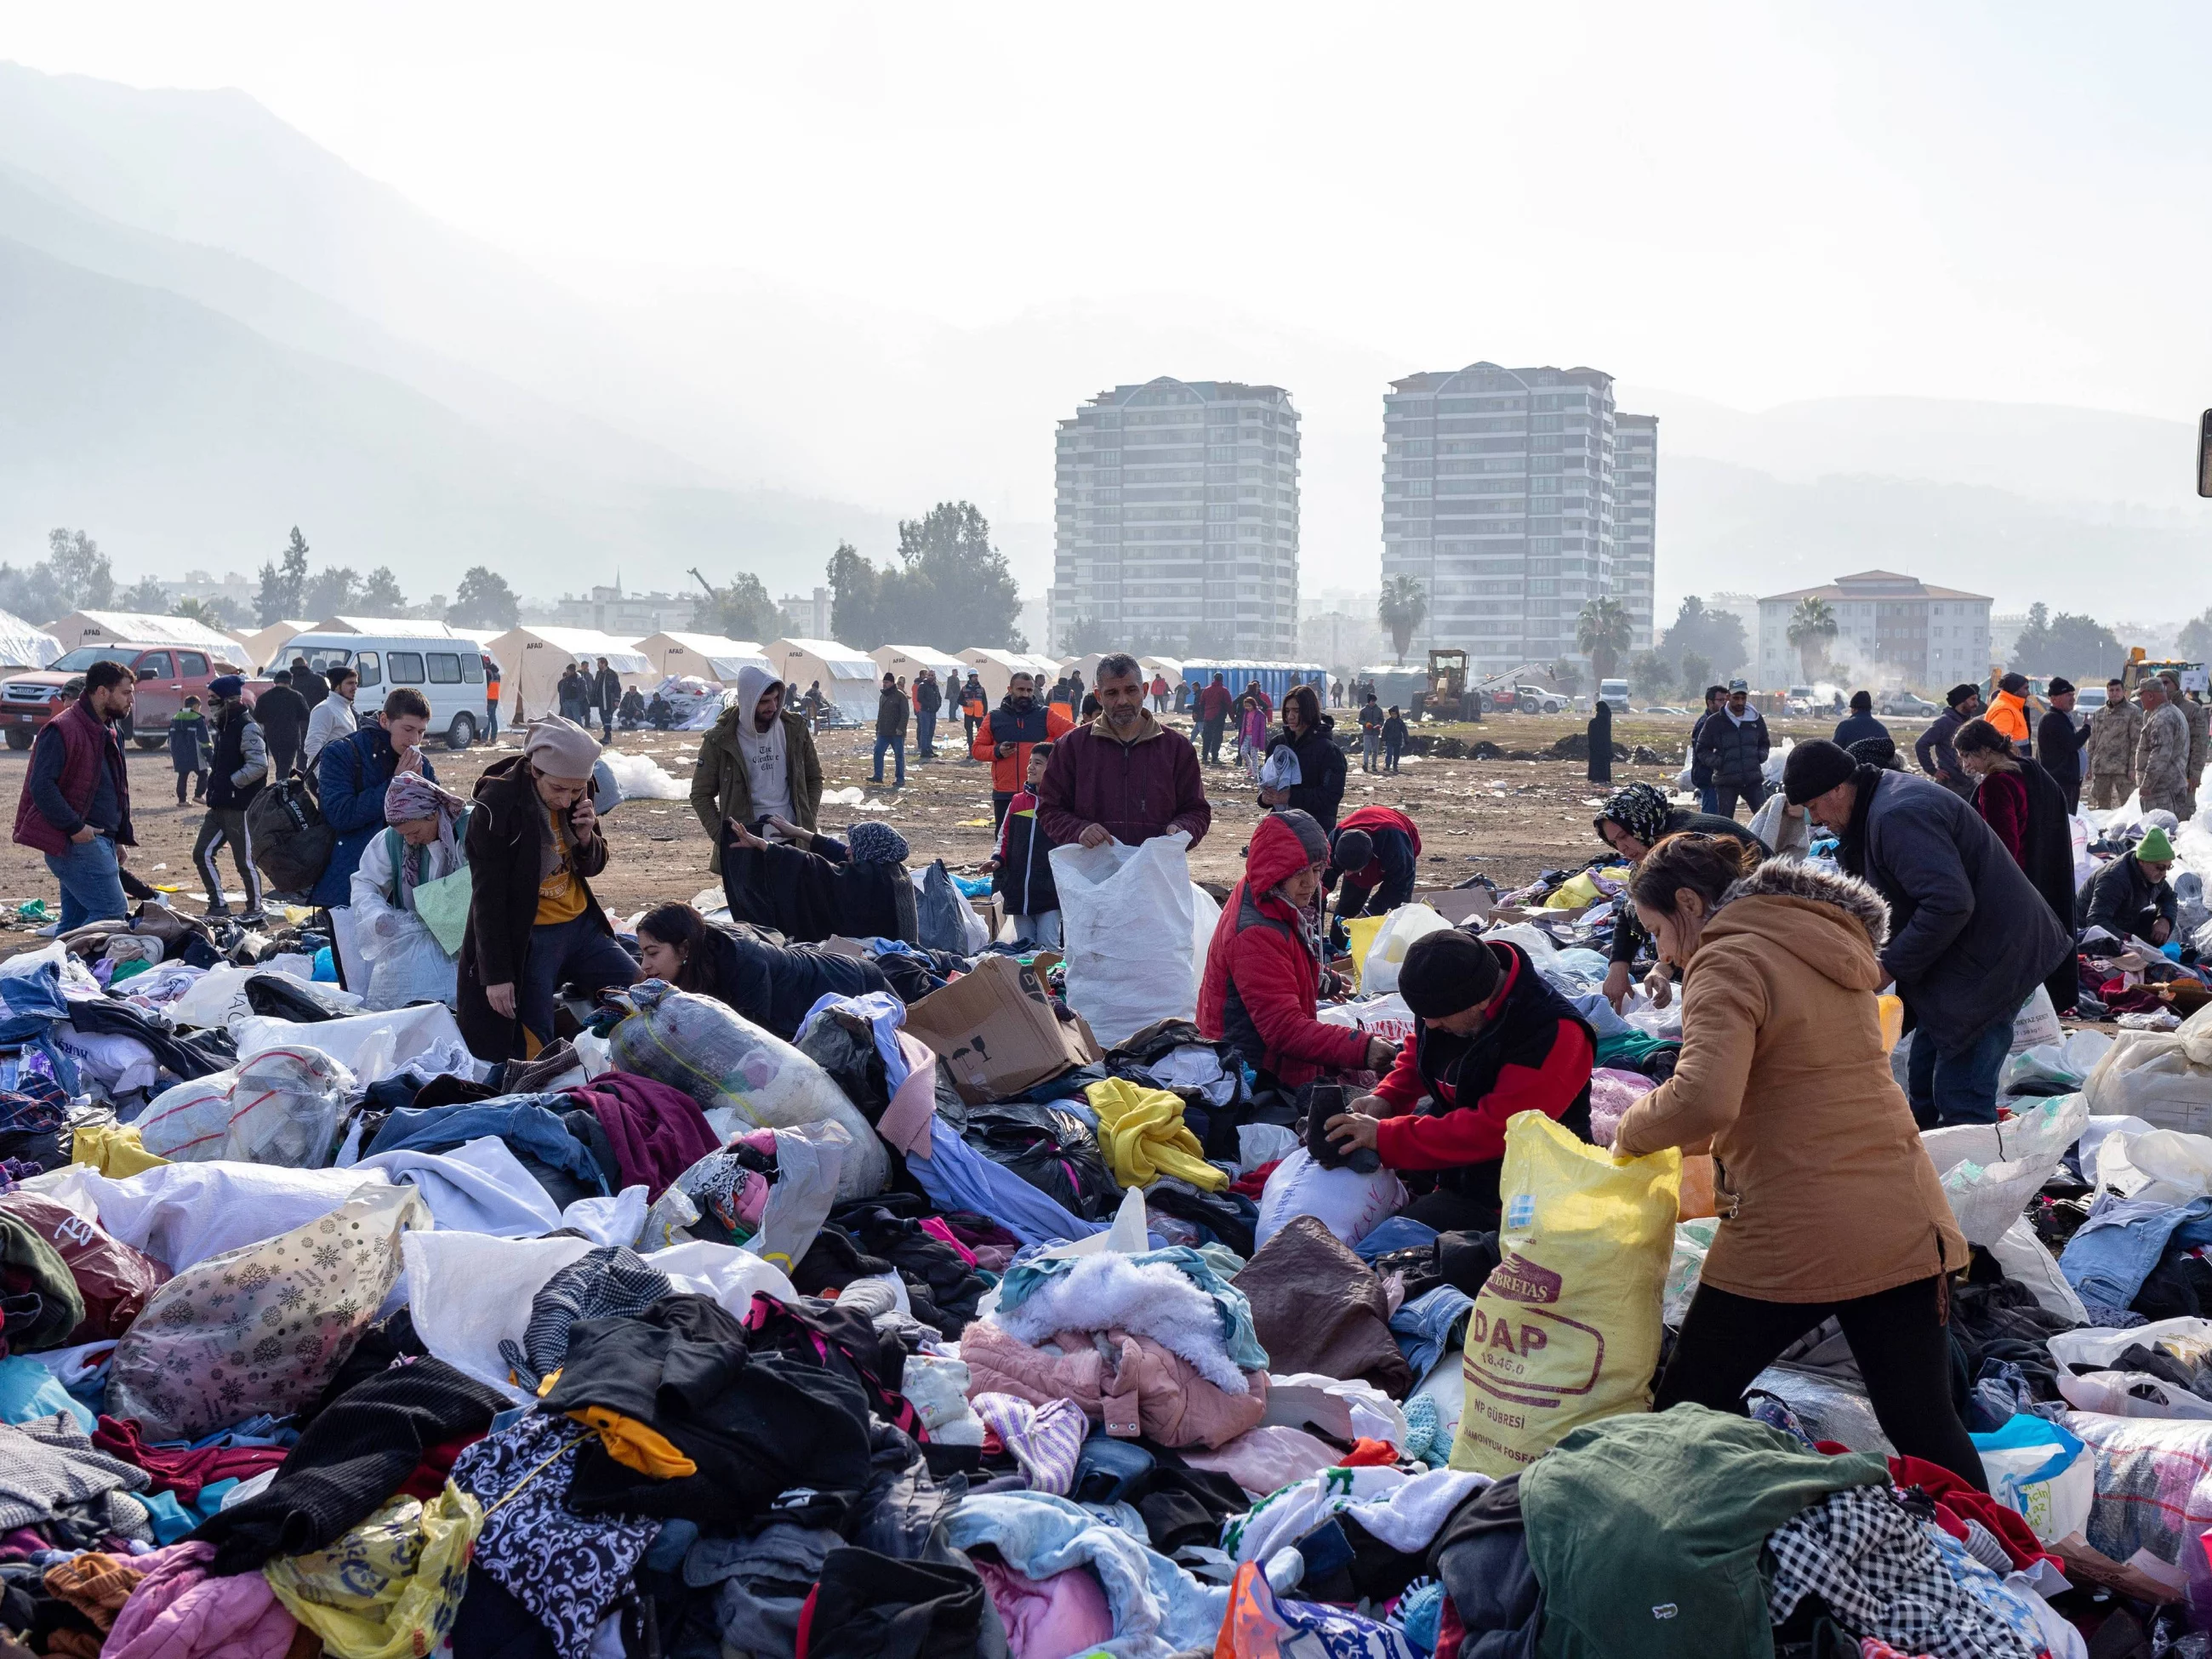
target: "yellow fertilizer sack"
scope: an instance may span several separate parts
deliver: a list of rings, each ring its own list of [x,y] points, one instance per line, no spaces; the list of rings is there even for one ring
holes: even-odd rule
[[[1632,1159],[1588,1144],[1538,1111],[1510,1119],[1502,1173],[1501,1261],[1486,1282],[1469,1317],[1462,1363],[1465,1402],[1449,1467],[1502,1478],[1525,1469],[1573,1428],[1613,1414],[1648,1410],[1661,1341],[1662,1299],[1674,1246],[1681,1174],[1681,1154],[1673,1149]]]
[[[1355,992],[1360,988],[1361,970],[1376,934],[1387,919],[1387,915],[1356,916],[1346,922],[1352,972]]]

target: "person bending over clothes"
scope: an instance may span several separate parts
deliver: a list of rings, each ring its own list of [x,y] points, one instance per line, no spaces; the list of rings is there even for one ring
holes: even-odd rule
[[[2136,938],[2161,947],[2173,939],[2178,924],[2178,900],[2168,878],[2176,854],[2164,828],[2153,825],[2131,851],[2100,866],[2080,893],[2080,927],[2100,927],[2120,939]]]
[[[1594,822],[1598,836],[1632,868],[1640,864],[1652,848],[1668,836],[1689,831],[1727,836],[1769,852],[1748,828],[1727,817],[1670,805],[1666,796],[1652,784],[1634,781],[1614,792]],[[1630,905],[1617,906],[1609,969],[1601,989],[1617,1012],[1630,995],[1633,961],[1649,939]],[[1671,998],[1671,986],[1662,969],[1656,968],[1646,986],[1656,1005],[1663,1008]]]
[[[711,923],[689,904],[670,902],[648,911],[637,923],[641,967],[646,976],[667,981],[679,990],[718,999],[750,1022],[787,1041],[794,1039],[809,1010],[823,996],[852,997],[892,989],[890,981],[874,963],[800,945],[779,946],[760,939],[750,929]]]
[[[636,965],[618,943],[588,881],[606,866],[609,852],[589,794],[601,745],[580,724],[550,716],[529,726],[521,754],[493,763],[478,779],[464,842],[473,877],[471,903],[459,962],[459,1024],[471,1050],[480,1059],[532,1058],[556,1037],[556,991],[565,982],[590,994],[635,981]]]
[[[452,1006],[457,994],[456,963],[416,908],[418,890],[465,867],[456,827],[468,809],[465,802],[418,773],[399,772],[386,788],[386,831],[370,839],[349,881],[355,943],[369,966],[366,1006],[372,1011],[391,1010],[429,996]]]
[[[1832,1316],[1840,1320],[1882,1430],[1899,1453],[1927,1459],[1986,1491],[1983,1466],[1953,1406],[1947,1275],[1966,1263],[1967,1248],[1882,1047],[1876,993],[1889,976],[1878,955],[1888,936],[1888,907],[1868,883],[1806,861],[1766,860],[1734,840],[1691,834],[1663,841],[1638,868],[1631,891],[1666,961],[1683,971],[1683,1049],[1672,1079],[1631,1108],[1618,1125],[1615,1153],[1640,1157],[1672,1146],[1713,1152],[1721,1221],[1680,1333],[1657,1384],[1655,1410],[1686,1401],[1742,1413],[1744,1389],[1789,1345]]]
[[[1595,1044],[1592,1027],[1539,972],[1522,947],[1455,929],[1425,934],[1408,949],[1401,971],[1400,993],[1415,1018],[1414,1041],[1399,1048],[1395,1065],[1373,1093],[1358,1098],[1322,1127],[1341,1152],[1373,1147],[1384,1164],[1412,1177],[1407,1185],[1427,1189],[1401,1212],[1440,1231],[1496,1229],[1501,1209],[1499,1182],[1508,1119],[1521,1111],[1539,1110],[1587,1140],[1590,1132],[1590,1085]]]
[[[920,942],[915,889],[904,862],[909,852],[905,839],[888,824],[867,820],[851,826],[846,842],[811,833],[781,817],[769,820],[781,842],[768,841],[732,820],[726,823],[721,861],[725,893],[732,920],[769,927],[797,943],[816,943],[831,937],[896,939],[913,945]]]
[[[1350,1027],[1324,1024],[1316,1018],[1324,958],[1320,876],[1328,855],[1328,839],[1311,814],[1289,808],[1262,817],[1250,842],[1244,876],[1231,890],[1210,940],[1198,1001],[1197,1025],[1207,1042],[1227,1041],[1262,1079],[1294,1091],[1329,1071],[1387,1068],[1398,1055],[1393,1045]]]
[[[1333,890],[1340,878],[1344,887],[1335,912],[1338,921],[1366,915],[1384,915],[1410,901],[1417,879],[1421,842],[1419,830],[1409,816],[1397,809],[1376,804],[1359,807],[1340,821],[1333,835],[1331,858],[1322,878],[1324,895]]]

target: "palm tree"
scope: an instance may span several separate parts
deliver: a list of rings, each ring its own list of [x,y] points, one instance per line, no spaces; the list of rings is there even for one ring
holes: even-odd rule
[[[1630,648],[1633,636],[1632,619],[1620,601],[1607,597],[1592,599],[1584,605],[1577,618],[1576,648],[1589,659],[1594,677],[1600,681],[1613,677],[1616,666]]]
[[[1799,601],[1792,612],[1787,630],[1788,641],[1798,651],[1804,676],[1808,682],[1814,678],[1818,665],[1826,657],[1829,642],[1838,633],[1838,625],[1829,603],[1818,598],[1808,598]]]
[[[1407,574],[1387,579],[1382,587],[1376,617],[1393,641],[1397,663],[1401,665],[1413,638],[1427,616],[1427,597],[1418,580]]]

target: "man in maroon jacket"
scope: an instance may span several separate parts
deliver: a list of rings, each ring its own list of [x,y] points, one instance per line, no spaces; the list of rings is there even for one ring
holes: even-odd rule
[[[1199,691],[1195,708],[1204,744],[1204,763],[1210,765],[1220,763],[1220,750],[1226,720],[1234,705],[1234,696],[1224,684],[1223,675],[1218,672],[1212,675],[1211,683]]]
[[[1145,680],[1136,660],[1124,653],[1102,658],[1094,690],[1103,708],[1100,718],[1060,738],[1038,792],[1040,823],[1052,844],[1097,847],[1112,839],[1133,845],[1182,830],[1194,847],[1203,838],[1212,821],[1195,752],[1188,739],[1161,725],[1145,705]]]
[[[121,882],[119,848],[136,845],[130,817],[129,779],[125,757],[111,724],[130,714],[136,682],[127,664],[102,660],[89,666],[82,694],[39,732],[27,770],[12,840],[40,851],[61,889],[60,932],[67,932],[91,921],[124,918],[128,905]]]

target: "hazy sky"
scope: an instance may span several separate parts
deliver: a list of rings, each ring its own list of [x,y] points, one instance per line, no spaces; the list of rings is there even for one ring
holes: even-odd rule
[[[739,270],[974,325],[1060,300],[1183,291],[1433,368],[1474,358],[1599,364],[1625,380],[1751,406],[1862,391],[2081,403],[2185,418],[2211,390],[2204,197],[2212,13],[2179,5],[940,5],[174,4],[12,7],[0,15],[0,56],[143,85],[234,86],[433,212],[590,288],[616,281],[625,263]]]

